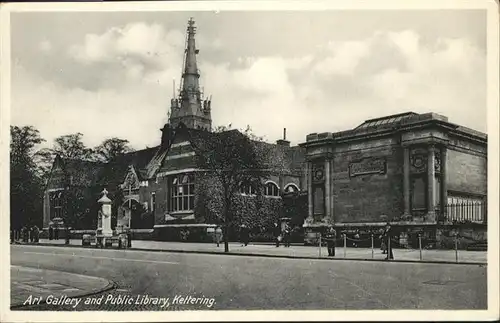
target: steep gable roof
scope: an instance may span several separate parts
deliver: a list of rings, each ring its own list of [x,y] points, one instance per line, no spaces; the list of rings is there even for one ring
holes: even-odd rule
[[[123,182],[130,166],[133,166],[136,171],[139,180],[144,180],[148,179],[147,169],[146,167],[155,154],[159,147],[153,147],[125,154],[116,158],[105,165],[100,175],[101,177],[99,181],[101,185],[117,186]]]

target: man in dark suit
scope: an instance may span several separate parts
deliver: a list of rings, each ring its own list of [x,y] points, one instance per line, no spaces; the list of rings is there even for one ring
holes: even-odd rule
[[[332,257],[335,256],[336,238],[336,232],[334,228],[335,227],[330,227],[327,232],[325,238],[327,243],[328,255],[328,256]]]
[[[386,260],[393,260],[394,258],[392,248],[393,243],[391,240],[392,235],[393,237],[393,232],[391,228],[390,223],[387,223],[385,230],[383,235],[387,250],[387,255]]]

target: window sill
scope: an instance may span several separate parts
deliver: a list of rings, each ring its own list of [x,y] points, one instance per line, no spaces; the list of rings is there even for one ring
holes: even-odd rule
[[[184,215],[189,215],[194,213],[194,210],[188,210],[186,211],[172,211],[168,213],[170,216],[174,216],[179,215],[179,216]]]

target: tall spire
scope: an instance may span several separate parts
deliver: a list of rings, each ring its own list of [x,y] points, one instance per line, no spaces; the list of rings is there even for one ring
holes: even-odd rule
[[[195,128],[211,130],[211,123],[210,100],[203,99],[203,94],[200,89],[199,81],[200,75],[197,65],[197,60],[196,55],[200,52],[196,47],[195,39],[196,29],[194,21],[192,17],[188,22],[186,44],[185,48],[181,82],[179,94],[179,98],[175,99],[175,92],[171,104],[171,110],[170,123],[175,127],[181,122],[190,128]]]

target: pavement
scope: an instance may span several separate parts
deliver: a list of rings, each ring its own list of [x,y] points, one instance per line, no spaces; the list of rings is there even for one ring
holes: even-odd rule
[[[46,304],[27,306],[21,310],[52,310],[74,311],[101,310],[105,311],[178,310],[314,310],[414,309],[467,310],[487,308],[487,267],[482,265],[388,262],[379,261],[371,262],[354,260],[330,261],[323,259],[293,259],[274,257],[224,255],[212,253],[186,253],[86,248],[65,248],[53,246],[10,245],[11,265],[96,277],[114,282],[116,288],[94,296],[112,300],[108,303],[79,305],[75,308],[71,304],[54,306]],[[140,300],[154,298],[169,298],[169,306],[162,307],[151,302],[146,304]],[[45,274],[35,273],[31,279],[45,280]],[[139,300],[124,304],[116,301],[121,298]],[[201,299],[195,304],[182,301],[187,299]],[[62,278],[57,280],[57,284],[64,284]]]
[[[377,249],[366,248],[336,247],[336,257],[328,257],[326,246],[321,248],[321,255],[319,246],[313,246],[293,245],[287,248],[283,246],[277,247],[271,244],[250,243],[248,246],[242,246],[241,243],[230,243],[229,250],[231,255],[247,255],[266,257],[277,257],[292,258],[315,259],[319,258],[345,260],[354,260],[383,261],[386,255]],[[475,264],[487,264],[487,252],[483,251],[449,250],[431,250],[423,249],[421,253],[418,249],[393,249],[394,257],[396,262],[421,262],[444,263]],[[132,243],[132,250],[162,251],[167,252],[198,253],[207,253],[224,254],[224,245],[222,244],[218,247],[212,243],[168,242],[144,240],[134,240]],[[64,240],[55,240],[41,239],[39,245],[66,246]],[[82,247],[81,240],[75,239],[70,241],[70,246],[77,246]],[[94,245],[89,248],[95,248]]]
[[[59,302],[73,303],[67,305],[74,305],[76,302],[67,299],[80,298],[86,296],[94,295],[113,288],[114,284],[110,281],[106,279],[79,274],[75,274],[59,271],[11,265],[11,308],[18,308],[26,305],[30,305]]]

